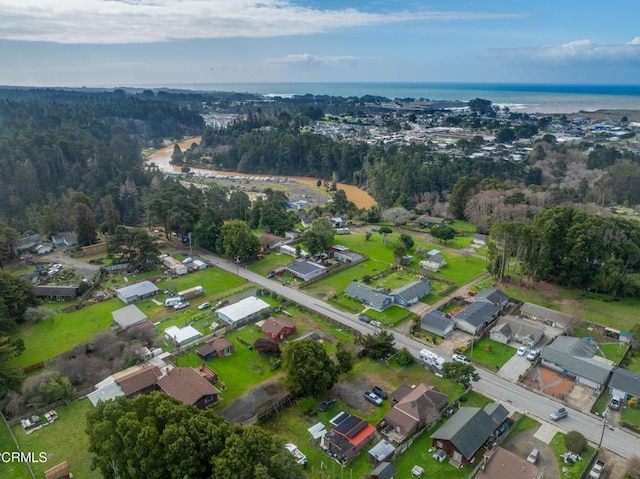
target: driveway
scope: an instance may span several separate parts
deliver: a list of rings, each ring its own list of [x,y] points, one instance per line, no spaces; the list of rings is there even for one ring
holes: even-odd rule
[[[513,382],[517,382],[529,369],[532,365],[531,361],[527,360],[525,356],[519,356],[515,354],[502,366],[498,372],[498,375]]]
[[[558,429],[554,428],[554,434],[537,435],[538,428],[534,428],[514,435],[502,444],[503,447],[521,458],[526,458],[532,449],[536,448],[540,451],[539,458],[536,464],[539,468],[544,469],[544,479],[560,479],[560,472],[553,451],[549,445],[549,441],[539,439],[538,436],[545,437],[552,437]]]

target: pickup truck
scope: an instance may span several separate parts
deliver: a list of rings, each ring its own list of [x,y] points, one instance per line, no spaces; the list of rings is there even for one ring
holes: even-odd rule
[[[596,460],[596,461],[591,470],[589,474],[589,478],[592,479],[600,479],[604,471],[606,464],[601,460]]]

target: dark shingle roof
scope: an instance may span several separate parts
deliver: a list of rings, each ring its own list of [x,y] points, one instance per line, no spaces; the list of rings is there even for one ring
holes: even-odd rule
[[[497,312],[497,308],[493,304],[484,302],[473,302],[462,311],[455,315],[454,319],[457,321],[464,321],[476,327],[486,322],[491,322],[495,313]]]
[[[351,296],[368,303],[376,307],[382,308],[386,302],[388,303],[392,302],[390,296],[372,288],[362,283],[353,280],[347,287],[344,292],[349,296]]]
[[[75,297],[78,292],[78,285],[64,286],[46,286],[34,286],[33,291],[36,296],[43,297],[51,296],[62,297]]]
[[[617,368],[613,373],[609,383],[610,387],[623,391],[635,397],[640,397],[640,374],[621,368]]]
[[[299,274],[305,276],[309,274],[318,270],[324,270],[324,267],[315,263],[310,262],[306,261],[301,261],[299,262],[295,262],[286,266],[286,269]]]
[[[446,317],[445,313],[438,310],[435,310],[424,315],[421,319],[421,328],[432,332],[443,331],[450,327],[453,322],[450,318]]]
[[[416,297],[420,298],[426,296],[431,290],[431,281],[425,277],[421,279],[396,290],[395,290],[390,294],[401,296],[406,302]]]
[[[597,344],[592,341],[587,342],[587,338],[581,338],[565,336],[558,336],[554,341],[543,349],[541,355],[542,360],[551,362],[576,375],[592,380],[600,384],[605,383],[613,366],[595,358],[597,350]]]
[[[490,302],[491,304],[496,305],[500,304],[505,301],[510,297],[505,293],[498,289],[494,288],[487,288],[489,289],[484,289],[477,293],[478,294],[474,297],[474,301],[481,300],[485,300]]]

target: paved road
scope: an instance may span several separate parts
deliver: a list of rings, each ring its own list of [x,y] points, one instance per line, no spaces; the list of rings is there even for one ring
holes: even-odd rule
[[[580,431],[591,443],[599,444],[602,436],[603,428],[603,420],[571,409],[568,417],[554,423],[548,415],[563,404],[543,395],[520,386],[479,368],[480,381],[473,384],[474,389],[485,395],[503,403],[509,410],[518,410],[538,420],[550,423],[565,433],[572,430]],[[376,331],[374,327],[358,320],[356,316],[340,310],[322,301],[309,296],[299,290],[293,289],[254,273],[234,263],[200,250],[200,256],[214,265],[278,293],[305,307],[342,323],[365,334],[370,334]],[[606,427],[602,441],[603,447],[625,458],[640,454],[640,438],[619,428],[612,430]],[[444,357],[447,355],[406,336],[391,331],[394,335],[398,347],[406,347],[416,358],[421,349],[426,348]]]

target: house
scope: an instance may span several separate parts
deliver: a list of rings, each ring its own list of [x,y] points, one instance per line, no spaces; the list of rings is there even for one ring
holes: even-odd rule
[[[313,262],[308,261],[297,261],[286,266],[285,269],[295,276],[305,281],[311,280],[320,276],[328,271],[326,267]]]
[[[566,328],[576,320],[570,315],[562,313],[552,309],[547,308],[530,303],[524,303],[521,308],[521,314],[523,318],[529,319],[542,322],[545,324],[558,328]]]
[[[281,246],[286,245],[292,242],[292,238],[286,237],[279,237],[275,235],[267,234],[263,234],[258,237],[258,241],[259,241],[264,251],[275,250]]]
[[[438,253],[427,257],[426,259],[420,261],[419,264],[421,267],[430,271],[435,272],[439,271],[439,269],[447,265],[447,261],[439,251]]]
[[[356,263],[361,261],[366,258],[362,255],[353,251],[346,247],[341,245],[335,245],[331,247],[331,251],[335,260],[344,263]]]
[[[270,318],[265,320],[261,329],[263,334],[273,341],[278,342],[283,340],[297,333],[295,324],[283,318],[270,319]]]
[[[544,336],[543,329],[534,324],[513,318],[502,318],[490,331],[490,338],[503,344],[507,344],[511,341],[521,343],[533,349]]]
[[[490,303],[481,301],[479,302],[474,302],[469,305],[463,310],[455,315],[453,319],[454,320],[456,329],[461,330],[475,336],[479,335],[481,332],[495,320],[495,316],[498,310],[495,306]]]
[[[122,377],[115,375],[115,381],[119,386],[126,397],[131,398],[141,394],[145,394],[155,390],[158,379],[162,374],[161,369],[157,366],[143,366],[134,369],[133,371]]]
[[[165,255],[161,257],[162,263],[172,275],[176,275],[179,276],[184,275],[188,273],[188,266],[181,262],[177,260],[171,256]]]
[[[39,285],[33,287],[33,292],[36,297],[43,298],[50,301],[64,301],[71,300],[77,297],[79,293],[79,285],[62,286],[50,285]]]
[[[335,426],[332,430],[326,433],[322,439],[321,447],[335,458],[342,464],[346,464],[352,460],[375,438],[376,430],[373,426],[357,416],[342,412],[335,417],[330,422]]]
[[[159,292],[158,288],[151,281],[141,281],[141,282],[129,285],[115,290],[118,298],[126,304],[130,304],[135,302],[153,297]]]
[[[111,380],[106,382],[102,381],[100,385],[96,385],[96,389],[88,394],[87,393],[87,397],[95,408],[96,404],[100,401],[113,400],[117,397],[124,396],[125,394],[119,384],[113,380]]]
[[[427,215],[422,215],[417,218],[414,223],[415,226],[425,227],[429,227],[437,225],[440,226],[446,226],[445,218],[434,217]]]
[[[352,281],[344,291],[344,294],[355,299],[377,311],[382,311],[393,303],[393,298],[387,294],[389,290],[381,289],[375,289],[363,283]]]
[[[586,385],[595,389],[601,389],[606,383],[613,368],[613,362],[598,354],[599,349],[597,344],[589,338],[581,338],[566,336],[557,336],[553,342],[543,348],[540,356],[542,365],[549,368],[563,373],[570,377],[574,378],[576,382]]]
[[[300,214],[300,220],[302,225],[305,229],[310,227],[312,225],[313,219],[310,217],[304,214]]]
[[[629,399],[632,397],[640,398],[640,374],[621,368],[615,368],[608,385],[609,390],[612,396],[625,400]]]
[[[399,444],[419,430],[432,425],[440,418],[440,414],[447,404],[447,396],[433,387],[422,383],[414,387],[402,386],[392,394],[393,406],[383,418],[384,428],[382,432],[390,441]]]
[[[148,317],[135,305],[132,304],[112,312],[112,316],[115,323],[117,323],[119,329],[124,330],[148,320]]]
[[[369,450],[369,456],[370,462],[373,462],[375,464],[379,464],[382,462],[387,460],[392,457],[395,451],[395,447],[384,439],[377,444]]]
[[[332,223],[334,228],[343,228],[347,227],[347,220],[345,220],[340,217],[333,217],[329,219]]]
[[[69,232],[65,232],[56,235],[52,235],[51,238],[52,242],[57,246],[61,246],[70,247],[78,245],[78,241],[77,236]]]
[[[294,258],[300,257],[305,258],[309,258],[310,254],[302,249],[297,248],[289,244],[287,244],[279,247],[280,252],[284,254],[288,254]]]
[[[215,336],[206,343],[196,351],[196,354],[204,360],[209,360],[218,357],[223,357],[232,355],[235,351],[235,347],[233,343],[223,336]]]
[[[501,311],[507,306],[509,300],[509,296],[505,293],[498,289],[494,288],[486,288],[477,293],[473,298],[474,302],[485,302],[491,304],[496,307]]]
[[[53,246],[49,243],[40,243],[34,247],[34,251],[37,255],[41,255],[49,253],[53,251]]]
[[[32,235],[21,238],[14,242],[11,246],[11,254],[18,255],[24,251],[30,250],[38,245],[42,240],[42,236],[39,234]]]
[[[474,234],[472,240],[472,247],[479,247],[486,246],[487,235],[481,234]]]
[[[381,462],[372,472],[369,479],[394,479],[397,472],[395,468],[392,463],[386,462]]]
[[[255,319],[264,311],[268,311],[270,307],[268,303],[253,296],[251,296],[225,307],[218,309],[216,313],[219,318],[230,326],[237,327],[246,324]]]
[[[442,338],[445,338],[453,331],[455,324],[446,314],[438,310],[435,310],[426,314],[421,318],[420,325],[421,329],[428,332],[436,335]]]
[[[170,371],[158,380],[158,387],[165,393],[186,404],[195,406],[200,409],[204,409],[218,402],[220,392],[217,388],[204,378],[193,368],[184,368],[176,367]]]
[[[452,416],[432,436],[432,446],[437,449],[443,450],[450,459],[450,463],[457,466],[465,465],[471,462],[478,451],[502,425],[509,415],[508,411],[501,405],[497,403],[489,403],[485,408],[469,407],[462,407]]]
[[[170,340],[178,346],[182,346],[186,344],[190,343],[202,337],[202,333],[201,333],[190,325],[180,328],[176,326],[171,326],[167,328],[164,332],[166,338]]]
[[[427,278],[422,278],[416,281],[395,290],[390,293],[390,295],[394,303],[406,307],[413,305],[431,292],[431,281]]]
[[[509,451],[500,447],[497,447],[484,454],[481,467],[475,479],[498,479],[511,478],[534,479],[542,479],[544,471],[535,465]]]
[[[73,475],[70,471],[69,465],[67,461],[64,461],[44,471],[44,475],[45,479],[73,479]]]

